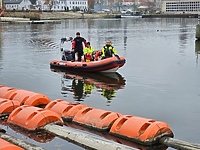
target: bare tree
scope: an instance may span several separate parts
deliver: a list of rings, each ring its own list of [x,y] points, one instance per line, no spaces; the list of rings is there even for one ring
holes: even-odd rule
[[[94,8],[95,0],[88,0],[88,9],[89,11]]]

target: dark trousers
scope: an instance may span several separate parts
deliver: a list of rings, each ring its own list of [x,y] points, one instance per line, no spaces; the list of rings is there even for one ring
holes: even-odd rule
[[[81,61],[81,57],[83,56],[83,50],[75,50],[72,54],[73,60],[75,60],[75,53],[79,54],[78,55],[78,61]]]

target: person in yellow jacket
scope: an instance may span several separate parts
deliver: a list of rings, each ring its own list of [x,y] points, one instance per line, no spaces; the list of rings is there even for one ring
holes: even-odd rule
[[[93,54],[94,56],[94,49],[95,48],[91,47],[90,42],[87,42],[86,47],[84,49],[84,60],[87,62],[93,61],[94,59]]]
[[[117,55],[117,51],[116,50],[112,45],[111,41],[109,39],[108,41],[107,39],[106,44],[102,49],[101,51],[102,53],[101,57],[102,55],[102,59],[109,58],[109,57],[113,57],[113,55],[117,57],[119,60],[119,56]]]

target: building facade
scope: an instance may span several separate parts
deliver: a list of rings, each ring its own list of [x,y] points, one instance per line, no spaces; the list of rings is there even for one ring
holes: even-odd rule
[[[57,11],[73,10],[77,8],[79,8],[81,11],[88,10],[88,1],[86,0],[56,0],[58,1],[53,1],[53,5],[52,10]]]
[[[175,14],[182,14],[186,13],[195,14],[199,14],[200,12],[200,1],[198,0],[169,0],[167,1],[162,1],[162,8],[161,6],[162,13]]]
[[[6,10],[29,10],[31,5],[31,2],[28,0],[3,0],[3,4],[5,8],[6,6]]]
[[[76,8],[79,8],[81,10],[88,10],[88,1],[86,0],[36,0],[36,3],[34,4],[31,3],[30,0],[3,0],[3,4],[6,8],[8,10],[30,10],[30,8],[35,8],[36,10],[40,9],[41,10],[46,10],[61,11],[72,10]]]

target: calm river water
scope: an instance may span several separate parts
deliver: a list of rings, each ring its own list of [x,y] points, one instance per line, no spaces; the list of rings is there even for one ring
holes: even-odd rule
[[[66,20],[61,22],[61,24],[34,24],[30,25],[24,24],[0,24],[0,84],[11,87],[33,91],[47,95],[52,100],[61,99],[73,102],[77,101],[83,104],[97,108],[141,117],[154,119],[165,122],[169,124],[175,136],[174,138],[200,144],[199,136],[200,132],[199,128],[200,124],[200,63],[198,59],[199,44],[196,40],[195,35],[197,20],[193,18],[189,19],[157,18],[153,19],[145,18],[136,19],[120,18],[122,19]],[[126,58],[126,64],[119,70],[117,74],[102,75],[62,73],[51,70],[49,64],[52,59],[60,59],[59,45],[61,37],[70,36],[74,37],[77,31],[90,42],[93,47],[97,50],[101,49],[107,39],[111,40],[118,53]],[[48,150],[81,149],[82,148],[74,144],[50,135],[43,139],[20,131],[16,131],[5,125],[1,125],[7,132],[7,133],[42,147]],[[84,87],[90,86],[89,90]],[[66,47],[70,46],[66,42]]]

